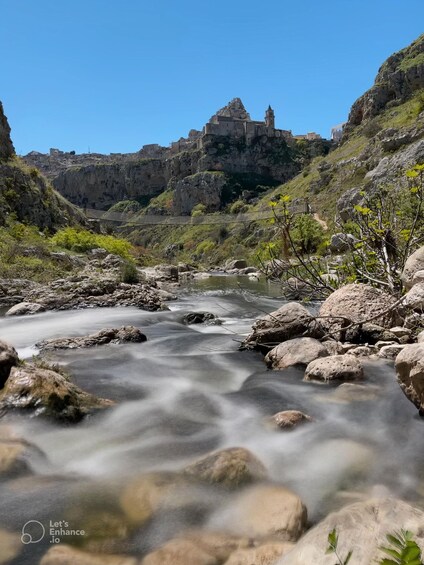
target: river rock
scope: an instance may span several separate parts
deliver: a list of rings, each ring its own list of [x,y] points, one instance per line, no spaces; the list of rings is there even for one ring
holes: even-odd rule
[[[215,557],[189,540],[176,539],[169,542],[162,547],[149,554],[142,560],[141,565],[219,565],[223,561],[218,561]]]
[[[325,346],[317,340],[312,338],[305,337],[292,339],[281,343],[270,351],[265,357],[265,361],[268,367],[274,369],[284,369],[291,366],[298,365],[305,365],[318,358],[328,356],[328,352]]]
[[[5,383],[9,376],[12,367],[16,366],[19,361],[18,355],[14,347],[4,341],[0,340],[0,389],[4,387]]]
[[[379,353],[378,351],[378,356],[385,359],[395,359],[400,352],[406,347],[406,345],[396,344],[389,344],[391,345],[386,345],[380,348]]]
[[[12,307],[6,312],[5,316],[9,316],[28,315],[39,313],[44,311],[46,309],[41,304],[29,302],[22,302]]]
[[[307,511],[305,506],[297,495],[291,491],[283,487],[275,485],[262,485],[255,486],[243,491],[236,499],[232,499],[227,508],[221,513],[219,512],[212,522],[216,521],[222,527],[238,535],[257,538],[273,536],[281,541],[297,541],[306,528],[307,520]]]
[[[184,324],[189,325],[195,324],[206,323],[216,320],[216,316],[214,314],[207,312],[191,312],[184,315],[183,320],[182,320]]]
[[[23,548],[23,545],[21,541],[21,534],[16,532],[11,532],[4,529],[0,529],[0,565],[6,565],[12,562],[21,552]]]
[[[9,477],[15,477],[20,475],[29,473],[31,470],[29,463],[28,457],[30,449],[30,446],[24,442],[19,440],[7,440],[9,441],[0,440],[0,478]]]
[[[419,282],[421,283],[414,284],[410,290],[406,293],[403,299],[403,304],[404,306],[413,310],[422,311],[424,307],[424,282]]]
[[[390,332],[398,338],[403,338],[407,337],[410,338],[412,337],[412,333],[411,329],[404,327],[397,326],[389,329]]]
[[[294,544],[289,542],[281,542],[271,541],[255,548],[238,550],[231,555],[224,565],[274,565],[277,559],[288,553],[294,546]]]
[[[363,345],[365,346],[360,346],[350,349],[349,350],[349,355],[351,355],[357,357],[369,357],[372,355],[377,354],[378,350],[376,346],[367,346]]]
[[[129,520],[133,524],[142,525],[152,518],[155,513],[161,509],[178,508],[190,501],[190,485],[186,477],[176,473],[166,472],[152,472],[136,477],[127,483],[120,497],[120,504],[122,509]]]
[[[349,342],[356,344],[374,345],[379,341],[391,341],[398,342],[400,338],[397,337],[390,331],[381,326],[374,323],[366,323],[354,326],[346,331],[345,335],[345,339]]]
[[[211,484],[221,485],[228,488],[237,488],[261,479],[265,478],[267,474],[266,469],[262,463],[249,450],[242,448],[236,447],[221,450],[207,455],[184,468],[184,473]]]
[[[4,413],[10,411],[21,411],[32,415],[47,417],[60,422],[73,423],[79,421],[91,412],[114,405],[112,401],[96,397],[82,390],[62,375],[54,371],[41,368],[29,364],[21,367],[13,367],[3,389],[0,392],[0,410]]]
[[[357,283],[344,286],[332,293],[324,302],[320,308],[319,315],[330,319],[321,321],[327,326],[334,326],[339,329],[342,321],[336,318],[343,318],[353,322],[359,322],[368,320],[383,327],[390,327],[396,324],[399,319],[399,314],[395,311],[385,312],[396,303],[396,299],[390,295],[369,285]],[[331,318],[335,318],[332,323]]]
[[[119,555],[111,555],[91,553],[61,543],[50,548],[40,561],[40,565],[138,565],[139,561],[134,557]]]
[[[295,410],[287,410],[276,413],[272,416],[271,420],[279,429],[284,430],[291,430],[296,427],[302,424],[307,423],[312,421],[311,417],[299,411]]]
[[[402,390],[407,397],[419,410],[420,414],[424,414],[424,343],[408,344],[398,355],[395,361],[395,365],[398,382]]]
[[[321,326],[303,305],[294,302],[286,304],[255,322],[252,327],[252,331],[246,338],[243,344],[245,347],[254,348],[262,344],[277,344],[287,340],[306,335],[313,338],[319,338],[323,336],[324,332]]]
[[[378,397],[380,391],[379,387],[368,385],[362,385],[360,384],[347,382],[340,385],[336,389],[332,394],[329,400],[339,402],[360,402],[374,400]]]
[[[308,364],[306,369],[304,379],[306,381],[317,381],[326,383],[334,381],[347,381],[363,379],[364,373],[362,364],[358,358],[350,354],[345,355],[338,355],[332,356],[322,359],[317,359]]]
[[[424,341],[424,331],[422,331],[418,333],[417,338],[417,342],[419,343],[423,343]]]
[[[394,533],[401,528],[411,531],[420,548],[424,548],[424,512],[398,499],[388,498],[378,500],[370,500],[349,505],[331,514],[308,532],[304,536],[288,554],[278,561],[276,565],[327,565],[334,561],[326,553],[328,535],[335,527],[338,535],[338,551],[341,556],[345,557],[349,551],[353,552],[351,563],[355,565],[368,565],[379,562],[385,557],[380,548],[389,546],[385,535]]]
[[[148,339],[139,329],[133,326],[123,326],[117,329],[113,328],[103,329],[98,332],[87,336],[79,337],[56,338],[45,340],[36,344],[38,348],[45,351],[48,350],[87,348],[111,343],[115,344],[128,343],[139,343],[144,342]]]
[[[409,256],[405,264],[401,277],[404,285],[407,290],[411,289],[415,283],[421,281],[419,276],[414,280],[414,276],[420,271],[424,271],[424,246],[422,246]]]
[[[236,259],[232,260],[228,260],[226,264],[225,265],[225,270],[241,269],[245,269],[248,268],[247,261],[243,259]]]

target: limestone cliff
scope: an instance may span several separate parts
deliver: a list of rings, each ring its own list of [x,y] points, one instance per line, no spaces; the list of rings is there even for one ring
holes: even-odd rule
[[[409,99],[417,91],[423,87],[424,81],[424,34],[407,47],[389,57],[380,68],[377,75],[373,86],[352,105],[345,131],[347,135],[354,127],[381,114],[384,109],[398,105]]]
[[[0,101],[0,159],[8,159],[12,157],[15,152],[13,144],[10,135],[11,130],[7,119],[4,113],[2,104]]]

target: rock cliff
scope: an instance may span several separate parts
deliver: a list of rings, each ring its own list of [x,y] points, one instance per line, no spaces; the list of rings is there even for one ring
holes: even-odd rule
[[[17,220],[35,225],[42,229],[46,228],[51,229],[61,226],[80,223],[85,224],[86,220],[82,213],[55,191],[37,169],[30,168],[14,155],[14,150],[10,135],[10,128],[1,103],[0,104],[0,224],[4,225],[8,216],[13,213]]]
[[[4,113],[2,104],[0,101],[0,159],[8,159],[12,157],[15,152],[13,144],[10,135],[11,130],[7,119]]]

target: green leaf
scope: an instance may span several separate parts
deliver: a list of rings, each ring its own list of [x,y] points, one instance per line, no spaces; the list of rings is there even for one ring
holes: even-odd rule
[[[409,178],[414,178],[418,176],[419,175],[418,171],[414,170],[409,170],[407,171],[406,172],[406,176]]]
[[[349,551],[348,555],[347,555],[343,565],[348,565],[349,562],[352,556],[353,552],[352,550],[350,551]]]

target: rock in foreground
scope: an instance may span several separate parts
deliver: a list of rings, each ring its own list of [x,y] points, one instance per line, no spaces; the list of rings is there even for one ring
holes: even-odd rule
[[[123,326],[117,329],[113,328],[104,329],[94,334],[88,336],[76,337],[60,338],[45,340],[36,344],[38,348],[45,351],[48,350],[87,348],[111,343],[115,344],[128,343],[141,343],[147,340],[146,336],[137,328],[133,326]]]
[[[69,423],[77,422],[90,413],[113,405],[112,401],[99,398],[82,390],[62,375],[54,371],[29,365],[21,367],[13,367],[3,389],[0,392],[0,411],[3,413],[11,411],[28,412],[32,415],[46,417],[60,422]]]
[[[331,514],[306,534],[287,555],[277,562],[278,565],[329,565],[332,561],[326,553],[328,534],[336,527],[339,539],[338,550],[341,556],[346,556],[349,551],[353,552],[351,561],[352,565],[369,565],[373,563],[379,563],[385,557],[380,548],[388,545],[386,535],[395,533],[400,528],[411,531],[418,545],[423,549],[424,545],[423,527],[424,523],[424,513],[400,500],[394,499],[384,499],[367,501],[350,505],[337,512]]]

